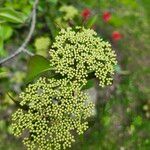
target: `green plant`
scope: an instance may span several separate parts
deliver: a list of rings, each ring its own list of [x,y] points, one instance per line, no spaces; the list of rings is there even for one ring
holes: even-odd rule
[[[74,1],[66,0],[61,1],[55,0],[37,1],[39,0],[1,0],[0,3],[0,149],[5,150],[12,150],[25,149],[21,142],[24,138],[29,150],[32,147],[42,145],[43,149],[48,149],[46,146],[52,146],[52,149],[68,144],[72,146],[71,150],[101,150],[106,149],[110,150],[117,149],[130,149],[149,150],[150,145],[149,106],[149,58],[149,33],[149,1],[147,0],[140,1],[134,0],[100,0],[96,1],[86,0],[78,0]],[[32,129],[27,127],[33,121],[37,115],[32,111],[32,107],[29,108],[28,103],[32,104],[35,100],[39,105],[41,114],[45,115],[44,106],[56,106],[58,99],[54,100],[49,96],[49,90],[44,96],[43,89],[36,90],[44,104],[41,104],[33,87],[37,87],[39,82],[42,86],[42,89],[50,86],[48,82],[53,80],[56,83],[65,81],[69,84],[63,88],[60,84],[60,88],[50,88],[54,93],[60,91],[70,88],[70,92],[80,94],[85,97],[84,102],[90,105],[92,99],[96,103],[95,107],[91,106],[89,109],[92,118],[86,118],[82,120],[82,125],[88,121],[88,129],[82,130],[85,134],[77,135],[78,128],[71,130],[66,133],[56,132],[62,136],[72,135],[60,143],[57,137],[47,138],[50,142],[46,141],[45,147],[41,143],[45,140],[43,136],[37,136],[42,141],[37,143],[32,140],[36,140],[35,136],[39,133],[37,125],[31,124],[36,129],[37,133],[32,133]],[[103,43],[107,45],[105,41],[109,41],[117,53],[118,65],[109,56],[105,53],[110,59],[109,62],[105,61],[102,63],[107,69],[108,73],[106,77],[97,75],[97,79],[95,79],[96,72],[103,72],[98,62],[90,61],[97,59],[101,50],[96,52],[97,58],[89,47],[78,54],[79,49],[86,44],[80,42],[80,40],[76,40],[80,47],[78,48],[70,38],[74,38],[77,34],[77,39],[85,39],[81,35],[84,29],[85,36],[89,28],[94,29],[98,35],[90,38],[91,40],[101,36]],[[106,81],[111,75],[107,67],[114,64],[116,72],[112,86],[105,86],[110,83]],[[13,116],[13,133],[16,134],[15,129],[23,134],[18,138],[9,133],[12,129],[10,125],[12,124],[11,115],[18,107],[20,107]],[[26,124],[26,130],[19,121],[22,120],[27,121],[27,116],[35,116]],[[48,130],[54,127],[41,121],[40,126],[47,126]],[[30,94],[24,89],[31,90],[31,98],[27,103],[27,98]],[[52,103],[45,101],[45,97],[49,97]],[[75,26],[83,26],[87,29],[81,28],[75,29]],[[70,100],[76,97],[71,94],[69,101],[73,104]],[[55,139],[58,144],[54,144],[50,139]],[[75,49],[76,55],[81,57],[74,57],[73,49]],[[58,33],[62,28],[66,28],[63,32]],[[72,84],[77,85],[71,91]],[[90,99],[86,96],[85,92],[89,93]],[[22,112],[20,116],[15,116],[18,112]],[[83,109],[79,112],[84,113],[86,109]],[[98,43],[94,47],[101,47]],[[67,27],[72,27],[67,29],[69,32],[65,31]],[[58,42],[56,35],[61,41]],[[46,132],[43,128],[41,133]],[[98,78],[100,86],[98,88]],[[62,97],[58,100],[63,101]],[[96,66],[101,70],[97,70]],[[62,105],[59,103],[61,109]],[[94,35],[93,31],[90,32]]]
[[[87,129],[87,123],[86,119],[92,115],[93,107],[92,102],[88,101],[88,97],[82,90],[83,86],[84,86],[88,83],[88,79],[96,77],[100,80],[100,84],[102,87],[111,83],[111,76],[114,72],[114,67],[116,64],[116,56],[110,47],[110,44],[97,37],[97,33],[92,30],[79,27],[74,29],[68,28],[66,30],[62,29],[56,38],[54,43],[52,44],[52,48],[50,51],[51,57],[49,66],[49,70],[52,70],[54,76],[46,78],[42,77],[33,84],[31,84],[27,87],[25,91],[20,94],[19,109],[13,114],[13,118],[12,131],[15,136],[20,136],[26,131],[26,136],[24,139],[24,143],[28,149],[35,149],[39,148],[43,150],[57,149],[66,149],[67,147],[71,147],[71,143],[75,141],[74,137],[74,133],[81,134]]]

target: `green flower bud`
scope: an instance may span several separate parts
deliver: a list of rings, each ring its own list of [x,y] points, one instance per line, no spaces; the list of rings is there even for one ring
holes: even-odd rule
[[[75,132],[82,135],[87,128],[87,124],[86,119],[92,115],[93,106],[92,102],[89,102],[86,94],[80,91],[80,87],[75,82],[71,82],[67,79],[63,79],[59,80],[53,79],[40,78],[37,82],[28,86],[25,91],[20,94],[21,100],[19,104],[23,106],[26,105],[30,108],[26,110],[19,109],[14,113],[12,118],[13,122],[12,127],[12,131],[15,136],[21,136],[26,131],[26,136],[23,141],[26,146],[27,146],[28,150],[40,149],[45,150],[49,150],[53,149],[55,150],[66,149],[67,147],[71,147],[71,143],[75,141],[74,135],[71,133]]]
[[[100,86],[104,87],[106,85],[110,85],[112,80],[112,77],[111,77],[114,73],[114,67],[116,64],[116,56],[115,52],[111,49],[111,45],[107,42],[104,41],[100,38],[99,38],[94,30],[77,27],[74,31],[72,28],[62,29],[56,38],[54,44],[53,42],[52,48],[50,51],[51,59],[51,63],[54,68],[55,68],[57,74],[58,73],[59,73],[63,76],[68,76],[66,77],[70,80],[76,80],[79,82],[83,82],[83,84],[86,84],[86,80],[88,76],[89,73],[94,73],[95,75],[99,80]]]

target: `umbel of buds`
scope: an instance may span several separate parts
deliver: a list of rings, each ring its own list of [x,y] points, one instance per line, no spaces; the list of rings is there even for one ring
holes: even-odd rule
[[[109,43],[104,41],[99,37],[98,37],[96,32],[94,30],[77,27],[76,31],[71,28],[67,28],[66,30],[62,29],[56,38],[56,41],[53,43],[52,48],[50,51],[52,67],[55,68],[56,72],[69,79],[70,80],[77,80],[78,82],[82,82],[82,84],[86,84],[89,73],[93,73],[99,80],[100,87],[104,87],[106,85],[110,85],[112,80],[111,76],[114,72],[114,67],[116,64],[116,55],[112,49],[110,44]]]
[[[29,150],[37,149],[44,150],[55,150],[64,149],[71,146],[71,143],[75,141],[74,136],[70,132],[76,131],[77,134],[82,134],[87,128],[87,124],[86,119],[91,116],[93,106],[92,102],[87,101],[88,98],[86,94],[81,91],[80,88],[76,82],[71,82],[66,79],[58,79],[60,80],[52,79],[40,78],[37,82],[31,85],[26,88],[25,92],[21,93],[19,97],[23,100],[19,103],[22,106],[28,105],[28,110],[24,111],[24,110],[19,109],[14,113],[12,118],[13,122],[12,127],[14,135],[19,136],[25,131],[28,133],[28,137],[24,138],[23,142]]]
[[[34,83],[29,85],[24,92],[20,93],[20,107],[12,116],[12,131],[14,135],[18,137],[22,135],[24,137],[23,141],[26,146],[28,150],[57,150],[66,149],[67,147],[71,147],[71,143],[75,141],[75,134],[83,134],[88,127],[88,122],[86,121],[88,117],[92,116],[94,106],[92,102],[93,101],[89,101],[88,95],[82,91],[82,86],[86,84],[88,80],[89,74],[92,74],[99,79],[101,87],[110,84],[112,79],[111,76],[114,71],[114,66],[116,63],[116,55],[112,50],[109,43],[102,40],[97,35],[93,30],[78,27],[74,29],[69,28],[61,30],[56,39],[50,51],[51,57],[51,65],[54,69],[55,74],[61,76],[61,78],[54,78],[56,77],[46,78],[42,77]],[[25,108],[27,109],[20,109]]]

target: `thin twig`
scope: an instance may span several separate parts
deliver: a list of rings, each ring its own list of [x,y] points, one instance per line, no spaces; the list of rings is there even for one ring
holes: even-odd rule
[[[26,49],[23,49],[22,52],[26,53],[28,55],[33,56],[35,54]]]
[[[0,65],[6,62],[15,57],[21,53],[24,52],[29,55],[32,56],[33,54],[27,50],[25,48],[29,42],[31,38],[35,28],[36,20],[36,8],[39,0],[35,0],[35,2],[33,6],[32,14],[32,18],[31,25],[29,32],[24,42],[23,43],[14,53],[0,61]]]

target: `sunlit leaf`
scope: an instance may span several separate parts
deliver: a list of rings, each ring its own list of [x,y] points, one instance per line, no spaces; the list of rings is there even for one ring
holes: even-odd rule
[[[119,27],[123,25],[124,24],[124,20],[116,16],[112,16],[109,22],[110,24],[116,27]]]
[[[8,22],[15,23],[24,23],[25,19],[26,21],[27,16],[24,14],[20,12],[14,10],[10,8],[0,8],[0,19],[1,19]]]
[[[0,25],[0,37],[4,40],[6,40],[10,38],[13,32],[13,30],[10,26],[6,25]]]

